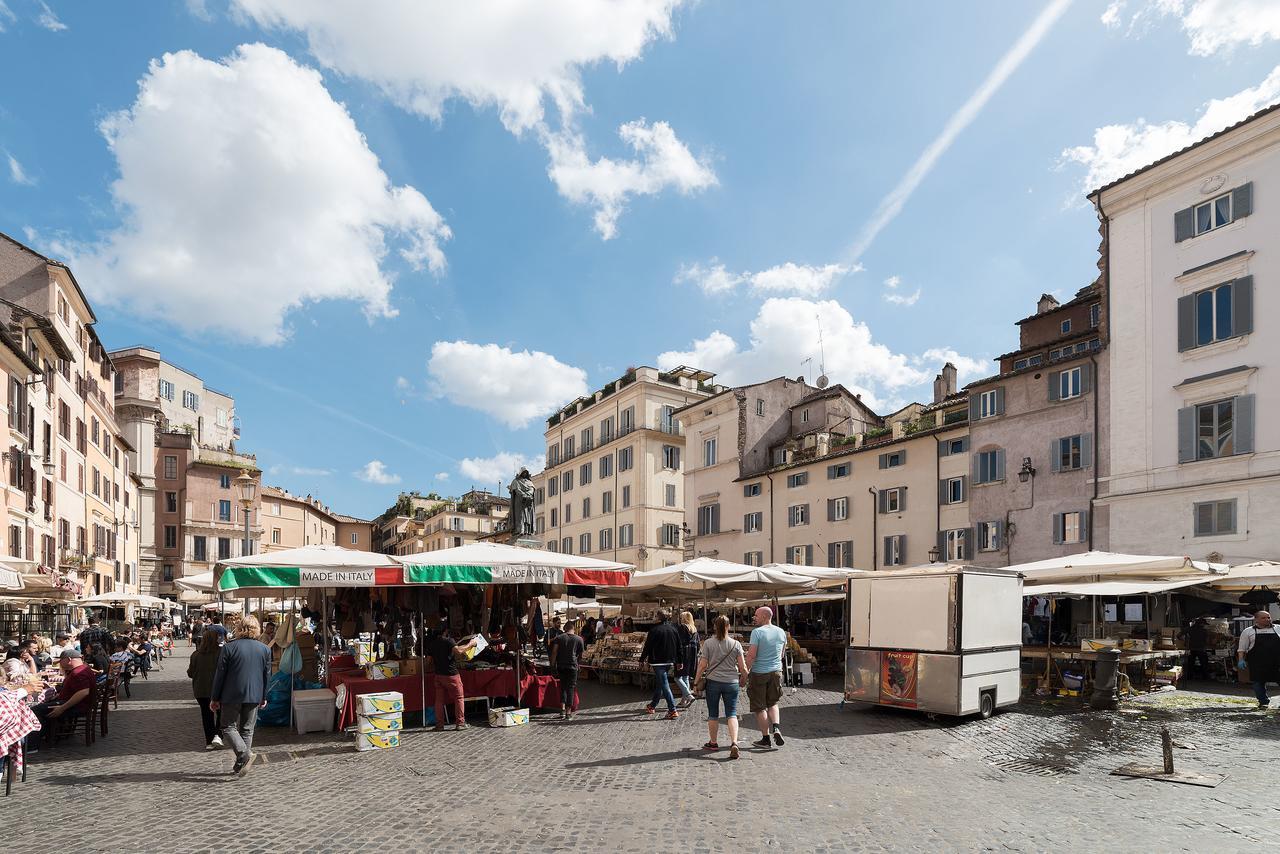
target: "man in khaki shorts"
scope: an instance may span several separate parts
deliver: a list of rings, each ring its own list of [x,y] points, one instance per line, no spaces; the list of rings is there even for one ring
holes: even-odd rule
[[[778,747],[785,744],[781,731],[778,704],[782,694],[782,657],[787,641],[787,633],[772,623],[773,612],[768,606],[756,609],[754,616],[755,627],[750,636],[746,662],[750,671],[747,688],[751,712],[755,714],[758,727],[762,734],[761,739],[753,743],[756,747],[771,748],[775,742]]]

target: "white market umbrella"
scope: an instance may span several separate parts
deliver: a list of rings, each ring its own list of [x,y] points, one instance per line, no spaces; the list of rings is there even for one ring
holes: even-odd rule
[[[16,571],[6,566],[0,565],[0,591],[19,591],[23,589],[23,583],[20,574]]]
[[[404,568],[405,584],[513,584],[536,583],[555,585],[603,586],[625,588],[630,586],[632,565],[569,554],[487,542],[477,542],[457,547],[394,557]]]
[[[766,565],[766,568],[775,568],[799,576],[816,579],[818,588],[828,589],[840,586],[847,582],[849,578],[870,574],[870,570],[846,568],[819,567],[794,564],[772,563]]]
[[[381,554],[347,549],[334,545],[313,545],[219,561],[215,570],[216,590],[222,592],[253,590],[255,595],[262,595],[261,591],[318,587],[368,587],[397,586],[403,583],[401,569],[394,558]]]
[[[211,593],[215,591],[214,584],[213,571],[175,578],[174,583],[181,590],[200,593]]]
[[[1184,556],[1149,556],[1093,551],[1011,566],[1006,569],[1023,574],[1027,588],[1041,588],[1047,592],[1050,585],[1064,586],[1126,580],[1131,581],[1175,581],[1193,578],[1207,581],[1226,571],[1222,565],[1195,562]]]
[[[1256,587],[1280,588],[1280,562],[1262,560],[1230,567],[1225,576],[1218,577],[1209,581],[1209,586],[1217,590],[1246,592]]]
[[[109,606],[132,605],[145,608],[167,608],[175,604],[171,601],[144,594],[112,593],[104,593],[91,596],[76,600],[75,604],[81,606],[103,605]]]
[[[794,593],[812,590],[817,584],[816,578],[791,572],[776,566],[759,567],[704,557],[699,557],[670,566],[633,573],[630,591],[667,597],[690,596],[706,592],[729,593]]]

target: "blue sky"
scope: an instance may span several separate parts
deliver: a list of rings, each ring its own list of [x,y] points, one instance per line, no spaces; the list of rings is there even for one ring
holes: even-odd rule
[[[1265,0],[1217,0],[883,5],[712,0],[560,0],[497,12],[478,3],[329,4],[313,0],[199,0],[141,6],[0,0],[0,229],[72,264],[98,312],[100,337],[112,348],[146,343],[236,398],[245,449],[256,453],[270,480],[359,516],[380,513],[402,488],[453,493],[507,479],[515,465],[540,455],[545,414],[636,364],[692,362],[737,382],[810,372],[822,326],[828,373],[885,409],[928,396],[930,379],[948,357],[972,380],[1017,341],[1014,324],[1044,291],[1067,297],[1096,276],[1097,221],[1082,199],[1085,188],[1148,162],[1280,98],[1280,14]]]

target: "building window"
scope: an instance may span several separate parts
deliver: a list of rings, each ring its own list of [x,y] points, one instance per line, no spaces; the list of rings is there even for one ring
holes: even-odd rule
[[[810,419],[810,409],[806,408],[802,410],[800,419],[801,423],[808,423]]]
[[[848,497],[840,497],[828,500],[828,521],[843,521],[848,519],[849,515],[849,501]]]
[[[744,484],[744,498],[757,497],[761,495],[762,487],[761,482],[757,482],[753,483]]]
[[[1086,514],[1083,510],[1054,514],[1054,544],[1075,544],[1084,542],[1087,535],[1087,527]]]
[[[579,476],[579,482],[584,485],[590,483],[592,480],[592,464],[588,462],[580,465]]]
[[[887,469],[901,466],[905,464],[906,453],[904,449],[890,453],[881,454],[879,460],[881,469]]]
[[[884,537],[884,558],[883,562],[884,566],[901,566],[905,561],[905,535],[893,535]]]
[[[573,542],[572,537],[564,537],[561,541],[561,551],[565,554],[573,554]]]
[[[703,505],[698,508],[697,523],[697,532],[699,536],[719,533],[720,515],[720,504]]]
[[[744,553],[743,562],[745,565],[758,567],[763,565],[763,551],[753,551]]]
[[[281,544],[281,529],[277,528],[272,528],[272,544]]]
[[[612,528],[600,529],[599,536],[599,545],[601,551],[611,550],[612,546],[613,532]]]
[[[225,499],[218,502],[218,519],[221,521],[231,521],[231,501]]]
[[[570,436],[563,439],[563,456],[566,461],[575,456],[575,442],[574,437]]]
[[[966,529],[947,530],[944,536],[945,556],[946,561],[961,561],[969,559],[968,538]]]
[[[1057,399],[1066,400],[1080,396],[1082,392],[1082,366],[1078,366],[1056,373],[1056,380],[1058,392]]]
[[[601,507],[602,513],[609,513],[613,511],[613,491],[605,491],[601,497]]]
[[[629,447],[618,450],[618,472],[629,471],[633,465],[633,447]]]
[[[836,541],[828,544],[828,567],[837,568],[852,568],[852,541]]]
[[[743,527],[744,533],[754,533],[762,531],[763,512],[753,512],[744,515],[744,523]]]
[[[621,494],[621,507],[624,509],[631,507],[631,487],[628,485],[622,487]]]
[[[207,544],[206,537],[197,535],[192,537],[192,547],[193,559],[197,561],[207,561]]]
[[[358,545],[359,539],[358,532],[351,532],[349,541],[351,545]]]
[[[550,526],[554,528],[558,526],[558,513],[557,508],[551,508],[550,513]]]
[[[788,522],[790,527],[809,525],[809,504],[791,505],[788,509],[789,518]]]
[[[580,436],[581,450],[584,452],[594,449],[593,436],[593,428],[588,427],[581,430]]]
[[[1004,449],[993,449],[980,452],[976,454],[975,473],[975,479],[978,484],[983,484],[1004,481]]]
[[[220,488],[225,489],[231,489],[231,476],[228,474],[221,474],[219,477]]]
[[[945,497],[945,503],[950,504],[956,504],[961,503],[965,500],[964,487],[964,477],[951,478],[946,480]]]
[[[634,527],[631,523],[619,526],[618,532],[619,548],[631,547],[634,543]]]
[[[786,449],[784,445],[776,448],[772,449],[772,465],[784,465],[787,459]]]
[[[599,473],[602,479],[613,475],[613,454],[608,454],[600,458],[598,463]]]
[[[165,525],[163,531],[163,538],[164,548],[169,549],[173,549],[177,547],[177,527],[173,525]]]
[[[1000,415],[1003,411],[1003,388],[998,388],[981,392],[978,397],[977,414],[978,419]]]
[[[1100,303],[1095,303],[1090,306],[1089,313],[1089,324],[1090,328],[1095,328],[1099,326],[1100,322],[1100,313],[1101,307]]]
[[[582,513],[581,518],[586,519],[590,517],[590,497],[585,497],[582,502]]]
[[[571,469],[564,472],[561,476],[561,491],[562,493],[570,491],[574,488],[574,479],[573,472]]]
[[[765,416],[765,401],[762,399],[756,399],[756,412],[757,416]]]
[[[164,399],[173,402],[175,395],[175,388],[173,383],[169,381],[161,379],[159,382],[159,396]]]
[[[1002,547],[1002,536],[1003,522],[997,521],[978,522],[977,527],[978,550],[984,552],[999,551]]]
[[[788,562],[797,565],[807,566],[812,565],[812,546],[808,545],[796,545],[787,547]]]
[[[1035,355],[1021,358],[1014,361],[1013,366],[1014,370],[1020,370],[1029,367],[1042,365],[1043,361],[1043,357],[1040,353]]]
[[[182,406],[192,411],[198,411],[199,407],[199,396],[193,392],[184,390]]]
[[[787,484],[789,488],[795,488],[807,485],[809,480],[807,472],[799,472],[788,476]]]
[[[165,455],[163,462],[164,479],[173,480],[177,479],[177,456]]]
[[[592,551],[591,546],[591,534],[588,532],[579,535],[579,554],[588,554]]]
[[[1195,235],[1199,235],[1228,224],[1232,221],[1232,193],[1226,193],[1212,200],[1195,206],[1194,210],[1195,224]]]
[[[664,504],[666,507],[673,508],[677,506],[677,490],[675,484],[666,484],[664,487]]]
[[[166,512],[171,513],[177,513],[178,511],[177,492],[167,491],[165,494]]]
[[[849,463],[841,463],[828,466],[827,473],[828,479],[836,479],[850,476],[850,467]]]
[[[716,464],[717,460],[717,439],[714,437],[703,440],[703,466],[712,466]]]
[[[905,510],[904,490],[901,488],[890,488],[892,489],[881,490],[879,494],[881,513],[897,513]]]
[[[566,503],[563,509],[563,518],[564,524],[568,525],[571,520],[571,504]]]
[[[547,464],[549,468],[559,464],[559,444],[555,444],[548,447],[547,456]]]
[[[611,416],[600,421],[600,441],[602,445],[610,441],[614,438],[614,418]]]
[[[680,547],[680,527],[675,524],[668,523],[662,525],[660,531],[660,538],[662,546],[673,547]]]
[[[547,482],[547,494],[554,497],[558,494],[559,488],[559,476],[551,475]]]
[[[162,571],[162,580],[166,582],[173,582],[174,578],[174,568],[172,564],[163,564]]]
[[[1091,444],[1090,437],[1084,434],[1057,439],[1054,444],[1053,467],[1054,471],[1073,471],[1091,466]]]
[[[1200,347],[1245,334],[1251,330],[1251,317],[1246,325],[1244,317],[1237,317],[1237,302],[1251,302],[1251,277],[1226,283],[1196,293],[1179,301],[1180,314],[1190,314],[1190,318],[1180,316],[1180,323],[1187,323],[1188,319],[1194,331],[1191,347]],[[1180,345],[1184,345],[1186,341],[1180,340]],[[1184,346],[1179,349],[1190,349]]]
[[[1193,504],[1194,532],[1195,537],[1226,535],[1237,533],[1236,515],[1237,501],[1233,499],[1220,501],[1202,502]]]
[[[1230,456],[1235,453],[1233,437],[1234,433],[1234,399],[1195,406],[1197,432],[1197,446],[1196,459],[1201,460]]]
[[[619,418],[619,435],[626,435],[634,431],[635,427],[635,413],[633,405],[621,411]]]
[[[677,446],[662,445],[662,464],[664,469],[679,470],[680,464],[680,450]]]
[[[1066,334],[1070,333],[1072,324],[1070,319],[1066,319],[1061,322],[1060,326],[1060,330],[1061,334]]]

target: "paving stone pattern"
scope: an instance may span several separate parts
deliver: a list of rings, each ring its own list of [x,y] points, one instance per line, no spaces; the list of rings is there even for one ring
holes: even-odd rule
[[[706,737],[702,704],[676,722],[639,714],[646,698],[638,689],[582,682],[585,709],[570,723],[540,714],[525,728],[406,733],[398,750],[357,753],[348,734],[291,736],[282,729],[259,730],[259,760],[245,779],[230,776],[230,751],[203,752],[199,716],[185,677],[186,651],[181,650],[110,715],[110,735],[89,748],[68,742],[32,757],[28,777],[1,806],[6,850],[71,852],[428,850],[468,852],[532,850],[708,852],[738,850],[868,851],[897,850],[1253,851],[1280,840],[1279,712],[1258,713],[1247,699],[1183,692],[1150,696],[1111,713],[1029,701],[988,721],[936,721],[905,711],[839,706],[840,693],[817,686],[786,695],[782,717],[787,746],[767,752],[745,746],[738,762],[698,749]],[[1196,748],[1176,751],[1179,768],[1231,775],[1216,790],[1110,776],[1111,770],[1133,760],[1159,764],[1159,724],[1167,722],[1177,741]],[[743,744],[758,734],[744,726]]]

